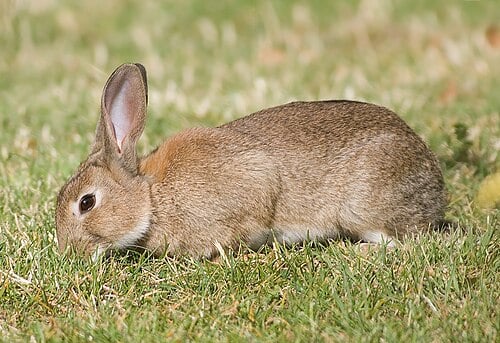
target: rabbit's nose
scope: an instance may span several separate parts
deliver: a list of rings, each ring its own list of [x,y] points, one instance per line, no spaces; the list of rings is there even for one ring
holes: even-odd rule
[[[60,253],[72,256],[91,256],[96,247],[90,242],[80,237],[76,237],[69,235],[67,236],[62,236],[58,237],[58,244]]]
[[[66,253],[69,247],[68,242],[68,238],[60,234],[57,234],[57,237],[58,249],[61,254]]]

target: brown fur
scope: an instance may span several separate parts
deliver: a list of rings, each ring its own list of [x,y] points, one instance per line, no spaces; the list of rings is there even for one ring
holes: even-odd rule
[[[128,245],[138,245],[159,254],[188,254],[196,257],[217,255],[217,244],[227,249],[236,249],[242,242],[254,248],[277,239],[286,243],[303,240],[308,237],[322,240],[341,236],[369,240],[371,232],[397,238],[426,229],[441,222],[446,203],[443,179],[437,160],[419,137],[393,111],[371,104],[348,101],[296,102],[264,110],[216,128],[196,128],[187,130],[171,137],[149,155],[138,160],[135,156],[135,145],[144,127],[146,95],[145,72],[133,65],[123,65],[111,76],[103,93],[103,109],[93,152],[59,194],[56,220],[60,247],[64,249],[68,244],[88,252],[94,251],[98,247],[122,248],[114,245],[143,219],[148,221],[147,230]],[[130,133],[124,138],[123,151],[119,151],[113,137],[113,123],[108,114],[112,109],[112,105],[124,80],[134,85],[126,97],[127,103],[137,115],[130,118]],[[71,216],[68,210],[86,190],[98,187],[104,194],[100,206],[81,216]],[[99,238],[89,239],[93,231]]]

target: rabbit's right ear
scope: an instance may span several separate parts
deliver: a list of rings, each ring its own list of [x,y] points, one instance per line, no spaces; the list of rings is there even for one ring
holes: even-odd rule
[[[102,154],[107,163],[118,162],[127,170],[132,173],[136,173],[138,166],[136,148],[136,143],[143,131],[145,124],[147,101],[147,81],[145,68],[140,64],[124,64],[117,68],[109,78],[104,88],[101,101],[101,116],[97,127],[95,140],[92,152]]]

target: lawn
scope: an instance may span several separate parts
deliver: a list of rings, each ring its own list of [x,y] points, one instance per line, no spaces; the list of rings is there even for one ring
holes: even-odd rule
[[[493,1],[258,1],[103,1],[3,0],[0,4],[0,341],[98,341],[144,342],[177,341],[287,341],[496,342],[500,331],[500,208],[481,209],[474,200],[480,183],[487,176],[500,170],[500,6]],[[150,83],[148,124],[138,147],[142,153],[151,150],[167,136],[188,127],[217,125],[257,110],[290,101],[345,98],[378,103],[397,111],[426,141],[441,161],[450,199],[447,218],[456,224],[449,233],[432,233],[406,242],[398,248],[362,250],[358,244],[342,241],[322,246],[311,244],[296,248],[270,247],[261,252],[227,256],[215,262],[179,259],[157,259],[136,253],[119,254],[94,262],[62,256],[57,252],[54,218],[56,193],[89,150],[98,116],[101,89],[111,71],[123,62],[141,62],[146,66]]]

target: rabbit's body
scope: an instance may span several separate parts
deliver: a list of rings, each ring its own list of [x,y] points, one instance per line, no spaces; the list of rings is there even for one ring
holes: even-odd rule
[[[322,240],[344,236],[371,242],[401,238],[408,234],[424,230],[441,222],[446,204],[444,186],[438,162],[420,138],[393,111],[371,104],[347,101],[297,102],[264,110],[216,128],[196,128],[187,130],[171,137],[149,155],[140,159],[135,158],[135,143],[142,130],[145,111],[145,100],[137,106],[144,107],[144,115],[127,114],[113,121],[114,108],[124,109],[114,102],[125,94],[115,89],[134,89],[129,97],[137,96],[139,86],[128,87],[139,78],[135,65],[126,65],[122,76],[119,69],[112,75],[103,95],[103,115],[92,154],[62,190],[58,199],[58,236],[61,248],[72,245],[90,252],[113,248],[140,246],[160,254],[187,254],[197,257],[212,257],[218,253],[217,246],[227,249],[236,249],[242,242],[254,249],[271,242],[294,243],[310,239]],[[96,204],[91,211],[82,211],[81,202],[85,194],[95,194]],[[109,175],[105,175],[88,167],[100,163]],[[93,175],[102,182],[81,186],[88,183],[86,174]],[[123,185],[119,190],[106,190],[109,183]],[[114,142],[111,127],[120,138]],[[76,224],[68,219],[71,211]],[[113,151],[113,144],[117,145],[118,154]],[[88,231],[97,231],[93,238]]]
[[[235,248],[242,242],[254,248],[273,241],[294,243],[306,240],[334,238],[340,235],[371,241],[380,241],[383,236],[387,239],[423,229],[442,217],[445,202],[438,164],[421,140],[392,111],[370,104],[346,101],[329,101],[325,102],[297,102],[261,111],[217,128],[200,128],[188,130],[169,139],[154,152],[141,161],[140,173],[151,178],[153,224],[142,244],[161,252],[168,244],[172,252],[186,252],[192,255],[211,256],[217,252],[214,242],[219,242],[221,246]]]

